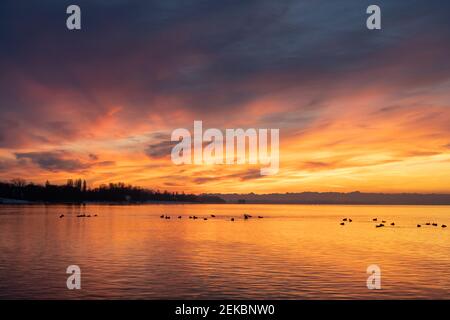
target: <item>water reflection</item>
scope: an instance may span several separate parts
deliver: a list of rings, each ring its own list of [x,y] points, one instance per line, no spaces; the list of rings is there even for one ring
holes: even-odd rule
[[[277,299],[368,298],[373,299],[396,298],[450,298],[450,238],[448,229],[424,225],[428,221],[449,224],[450,206],[316,206],[286,205],[168,205],[112,206],[87,205],[83,206],[0,206],[0,298],[120,298],[159,299],[168,298],[209,299],[230,298]],[[66,287],[66,267],[74,264],[80,266],[82,271],[82,290],[69,292]],[[382,290],[368,290],[366,286],[366,267],[372,264],[380,265],[382,272]],[[375,228],[374,216],[387,222],[385,228]],[[339,225],[344,217],[353,221],[343,226]],[[243,213],[253,215],[251,219],[244,219]],[[161,220],[161,215],[173,217]],[[424,224],[421,229],[416,227],[417,223]],[[199,219],[188,219],[195,214]],[[76,217],[84,214],[92,217]]]

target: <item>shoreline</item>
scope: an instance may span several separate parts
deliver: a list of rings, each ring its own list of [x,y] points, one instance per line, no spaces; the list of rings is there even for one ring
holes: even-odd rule
[[[387,206],[418,206],[435,207],[450,206],[450,203],[446,204],[406,203],[329,203],[281,203],[283,202],[275,203],[233,203],[229,202],[225,203],[210,203],[188,202],[164,201],[134,202],[38,202],[34,201],[18,200],[7,202],[0,200],[0,206],[39,206],[37,205],[52,206],[62,205],[75,206],[100,205],[107,206],[129,206],[152,205],[240,205],[244,206],[255,205],[290,205],[313,206]]]

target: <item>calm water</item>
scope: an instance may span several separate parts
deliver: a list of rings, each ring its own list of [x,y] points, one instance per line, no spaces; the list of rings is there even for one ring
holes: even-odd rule
[[[450,225],[450,206],[321,206],[287,205],[153,205],[131,206],[4,206],[0,207],[0,298],[17,299],[98,298],[169,299],[217,299],[221,298],[252,299],[332,299],[355,298],[359,299],[416,298],[450,299],[450,228],[442,229],[441,224]],[[382,269],[382,290],[368,290],[366,284],[366,267],[375,263]],[[66,267],[74,264],[80,266],[82,274],[81,290],[67,290],[66,285]],[[396,227],[375,228],[373,217],[396,222]],[[243,213],[262,215],[265,219],[242,220]],[[207,216],[215,214],[216,218],[189,220],[188,215]],[[416,223],[438,222],[440,227],[424,226],[417,228]],[[351,217],[354,221],[345,227],[339,224],[343,217]],[[94,218],[76,218],[79,213],[99,214]],[[172,216],[170,220],[159,219],[162,213]],[[235,222],[228,221],[232,216],[237,218]]]

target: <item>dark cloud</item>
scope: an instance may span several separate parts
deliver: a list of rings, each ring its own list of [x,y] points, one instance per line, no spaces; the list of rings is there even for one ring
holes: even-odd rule
[[[263,177],[261,174],[261,173],[260,169],[251,169],[241,173],[227,176],[230,177],[235,177],[239,179],[241,181],[253,180],[258,179]]]
[[[260,169],[250,169],[237,173],[229,174],[225,175],[203,176],[197,177],[193,179],[193,182],[197,184],[205,184],[211,182],[215,182],[213,181],[219,182],[223,180],[236,179],[240,181],[245,181],[259,179],[265,177],[261,175]]]
[[[400,65],[391,69],[387,82],[398,83],[421,79],[431,82],[449,75],[444,69],[435,66],[448,64],[448,47],[450,2],[436,1],[377,1],[383,9],[383,31],[370,33],[365,27],[365,10],[371,1],[351,0],[343,2],[317,1],[303,1],[240,0],[218,1],[193,0],[189,1],[80,1],[76,3],[82,8],[83,28],[80,32],[69,32],[65,27],[65,9],[69,2],[42,1],[36,2],[2,1],[0,15],[3,26],[0,31],[0,64],[2,71],[0,78],[0,106],[17,115],[26,114],[50,134],[57,131],[67,138],[80,132],[76,119],[39,119],[39,115],[49,107],[74,109],[85,119],[94,119],[107,113],[109,104],[124,105],[121,121],[141,121],[140,115],[156,112],[172,112],[159,102],[166,97],[176,97],[179,104],[193,113],[201,112],[204,118],[235,111],[269,91],[275,93],[292,87],[308,91],[319,83],[322,91],[353,74],[364,79],[358,85],[377,80],[370,72],[379,68]],[[429,59],[422,59],[413,52],[430,47],[434,53]],[[62,99],[67,106],[60,106]],[[63,109],[57,115],[63,116]]]
[[[319,114],[319,110],[315,110],[313,111],[307,111],[302,113],[284,112],[274,112],[264,116],[260,118],[259,122],[262,127],[271,128],[279,128],[288,129],[294,127],[297,129],[301,129],[307,127],[316,119]]]
[[[173,147],[178,143],[178,141],[174,141],[166,140],[167,141],[162,141],[151,144],[146,148],[145,152],[149,157],[154,158],[161,158],[170,157],[171,152]]]
[[[104,167],[111,166],[115,165],[117,163],[114,161],[98,161],[100,162],[91,163],[90,166]]]
[[[108,166],[116,164],[114,161],[90,162],[81,160],[73,157],[70,153],[63,151],[51,151],[49,152],[37,152],[19,153],[15,153],[16,158],[19,162],[22,161],[29,161],[34,164],[38,166],[42,169],[53,172],[65,171],[66,172],[76,172],[86,170],[95,166]]]
[[[84,163],[77,159],[67,159],[64,152],[31,152],[29,153],[16,153],[15,155],[18,160],[27,159],[41,168],[45,170],[56,172],[57,171],[64,171],[71,172],[78,171],[89,168],[91,165]]]
[[[217,181],[215,182],[222,180],[221,177],[196,177],[198,178],[194,178],[193,181],[196,184],[205,184],[207,183]]]
[[[166,182],[165,181],[164,186],[171,187],[182,187],[185,185],[181,183],[170,182]]]

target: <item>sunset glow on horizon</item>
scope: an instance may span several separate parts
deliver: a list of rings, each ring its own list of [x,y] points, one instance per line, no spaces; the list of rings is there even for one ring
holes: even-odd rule
[[[25,4],[0,10],[0,71],[0,181],[22,178],[37,183],[64,183],[69,178],[86,179],[90,187],[111,182],[123,182],[159,190],[199,193],[276,193],[309,191],[450,193],[450,23],[446,16],[450,8],[447,3],[413,1],[414,9],[407,11],[405,5],[395,1],[379,1],[385,11],[382,31],[365,30],[365,9],[369,1],[321,2],[229,1],[195,2],[174,6],[161,2],[160,6],[142,3],[130,5],[120,1],[101,5],[79,0],[84,12],[83,30],[71,32],[64,28],[64,5],[62,17],[50,4]],[[194,120],[202,120],[205,128],[280,129],[280,167],[277,175],[261,176],[260,165],[174,165],[169,155],[174,144],[170,140],[171,132],[179,127],[192,131]],[[23,14],[40,28],[23,27]]]

